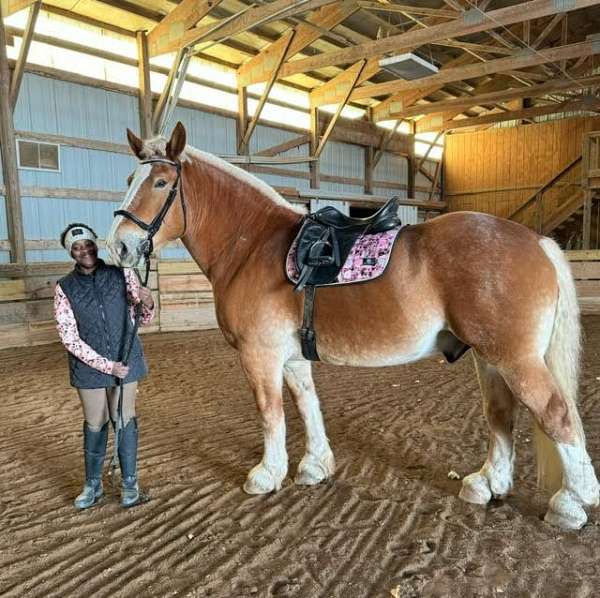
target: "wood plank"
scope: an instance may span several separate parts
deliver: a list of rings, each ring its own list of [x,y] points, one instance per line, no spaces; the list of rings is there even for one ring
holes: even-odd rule
[[[577,280],[576,285],[578,297],[593,297],[600,298],[600,280]]]
[[[221,0],[184,0],[174,8],[148,33],[148,44],[151,57],[170,51],[163,48],[169,48],[171,43],[177,43],[182,37],[185,32],[195,25],[214,8],[220,4]]]
[[[421,124],[421,120],[417,122],[417,132],[433,132],[443,130],[453,130],[470,127],[475,127],[513,120],[527,119],[536,117],[537,116],[589,109],[589,102],[577,100],[573,100],[557,104],[514,111],[500,112],[469,118],[451,120],[447,120],[433,124],[429,122]],[[600,112],[600,101],[597,108]]]
[[[28,298],[25,286],[25,281],[17,279],[18,280],[0,280],[0,302],[20,300]]]
[[[425,104],[419,104],[401,108],[398,112],[390,111],[387,117],[394,118],[433,114],[455,110],[462,111],[470,107],[492,104],[525,97],[539,97],[553,92],[592,87],[600,85],[600,76],[595,76],[576,79],[563,79],[529,87],[515,88],[499,91],[483,93]]]
[[[202,273],[199,267],[194,261],[159,261],[157,266],[159,277],[159,286],[162,275],[187,274],[193,274]]]
[[[388,53],[406,51],[437,40],[462,36],[472,33],[494,29],[501,26],[555,14],[559,12],[555,0],[533,0],[482,14],[472,11],[463,12],[461,17],[449,23],[444,23],[423,29],[413,30],[406,33],[368,42],[357,46],[329,52],[305,59],[294,61],[285,65],[281,76],[288,76],[334,65],[350,64],[364,58],[368,59],[382,56]],[[562,4],[561,11],[566,12],[600,4],[600,0],[574,0],[568,4]]]
[[[330,6],[325,6],[309,15],[306,19],[307,23],[300,23],[296,28],[296,32],[292,43],[286,53],[284,61],[288,60],[319,38],[322,34],[322,30],[330,30],[345,19],[355,12],[358,8],[355,3],[347,2],[337,2]],[[243,87],[268,80],[270,69],[268,63],[269,52],[274,49],[277,53],[276,47],[284,45],[285,41],[280,38],[247,62],[240,66],[237,72],[237,81],[239,86]]]
[[[183,291],[208,291],[212,293],[212,286],[204,274],[179,274],[171,275],[161,274],[160,279],[160,288],[161,294]]]
[[[571,269],[574,277],[579,280],[600,280],[600,261],[585,261],[579,262],[573,261],[571,264]]]
[[[572,250],[564,252],[568,260],[572,262],[585,261],[600,261],[600,250]]]
[[[243,10],[234,18],[211,24],[197,27],[185,32],[180,36],[162,45],[160,50],[162,54],[178,50],[184,47],[226,38],[230,38],[251,28],[259,22],[265,23],[272,19],[289,17],[316,9],[334,2],[334,0],[310,0],[301,4],[296,0],[275,0],[268,4]]]

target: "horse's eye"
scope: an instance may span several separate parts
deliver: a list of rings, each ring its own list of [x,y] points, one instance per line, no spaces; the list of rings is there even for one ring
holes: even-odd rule
[[[155,184],[154,187],[157,188],[162,188],[166,186],[168,182],[163,179],[159,179]]]

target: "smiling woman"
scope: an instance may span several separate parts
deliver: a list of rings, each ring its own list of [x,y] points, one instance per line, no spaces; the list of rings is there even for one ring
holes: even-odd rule
[[[102,473],[107,443],[109,417],[115,426],[118,415],[119,386],[123,385],[122,422],[119,433],[118,452],[122,476],[121,506],[129,507],[139,503],[140,495],[137,477],[137,456],[138,430],[135,406],[137,383],[147,372],[142,346],[137,334],[134,336],[128,366],[122,363],[125,346],[134,326],[133,306],[142,303],[142,324],[150,323],[154,314],[154,304],[150,291],[140,285],[133,272],[108,265],[98,258],[97,236],[89,226],[79,223],[67,225],[61,236],[61,243],[75,261],[75,269],[57,283],[55,291],[55,317],[60,338],[68,352],[71,385],[77,388],[84,412],[84,426],[85,484],[82,492],[75,500],[76,509],[86,509],[98,502],[103,496]]]

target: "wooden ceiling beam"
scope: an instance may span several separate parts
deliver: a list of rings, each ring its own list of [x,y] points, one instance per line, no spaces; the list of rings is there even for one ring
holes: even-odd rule
[[[389,118],[398,118],[432,114],[455,110],[461,111],[470,107],[490,104],[528,97],[537,97],[555,92],[600,86],[600,75],[575,80],[567,79],[549,82],[532,87],[515,88],[506,90],[480,94],[425,104],[413,105],[395,112],[390,112]]]
[[[437,40],[452,38],[482,31],[487,31],[502,26],[555,14],[598,5],[600,0],[573,0],[568,5],[564,4],[558,10],[556,0],[529,0],[531,1],[484,13],[474,9],[464,12],[461,17],[453,21],[432,26],[425,29],[416,30],[382,39],[376,40],[357,46],[320,54],[316,56],[286,64],[282,70],[283,77],[325,67],[352,63],[364,58],[380,57],[390,52],[406,51]]]
[[[599,40],[588,39],[587,41],[554,48],[543,49],[533,52],[524,49],[518,56],[497,59],[484,63],[465,66],[443,70],[434,75],[411,81],[402,80],[364,86],[355,90],[350,98],[355,100],[396,93],[413,89],[425,88],[450,82],[476,78],[497,73],[514,71],[515,69],[526,68],[559,60],[589,56],[600,53],[600,45]]]
[[[433,123],[422,123],[419,120],[416,124],[416,133],[453,130],[461,128],[483,126],[511,120],[519,120],[533,118],[539,116],[571,111],[586,110],[600,112],[600,100],[594,99],[596,101],[573,100],[554,105],[531,108],[521,110],[495,113],[472,118],[467,118],[456,120],[443,120],[434,125]]]
[[[183,0],[152,29],[148,34],[148,47],[151,56],[159,55],[163,53],[162,47],[168,47],[172,40],[178,40],[187,31],[194,26],[215,7],[223,0]]]
[[[354,2],[337,2],[331,6],[325,6],[309,15],[306,23],[302,23],[297,26],[294,38],[284,58],[284,62],[301,51],[320,37],[323,29],[330,30],[359,9]],[[279,48],[285,44],[285,39],[282,37],[239,68],[237,72],[238,85],[243,87],[268,80],[269,74],[272,69],[270,65],[271,56],[279,53]]]
[[[237,18],[232,14],[233,18],[225,19],[219,22],[194,28],[183,33],[180,37],[172,40],[161,49],[163,53],[175,51],[180,48],[194,45],[200,42],[210,42],[234,36],[258,25],[274,19],[281,19],[313,10],[334,2],[334,0],[276,0],[268,4],[251,7],[238,13]]]
[[[360,0],[357,5],[363,9],[381,12],[394,13],[399,13],[403,14],[407,13],[416,15],[440,17],[453,19],[460,16],[459,12],[451,10],[405,5],[393,4],[382,4],[378,2],[364,0]]]
[[[2,13],[5,18],[28,7],[33,4],[37,0],[0,0]]]

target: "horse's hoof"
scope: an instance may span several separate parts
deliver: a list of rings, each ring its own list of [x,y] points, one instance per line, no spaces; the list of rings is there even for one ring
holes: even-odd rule
[[[332,451],[328,450],[324,455],[318,458],[311,454],[306,454],[298,466],[298,470],[294,480],[295,484],[300,485],[316,485],[330,477],[335,473],[335,460]]]
[[[581,504],[566,490],[559,490],[551,499],[549,505],[549,509],[545,516],[544,520],[548,523],[564,530],[577,530],[583,527],[587,521],[587,515]]]
[[[465,477],[462,482],[462,487],[458,497],[465,501],[474,504],[485,505],[492,499],[492,493],[487,478],[479,472],[476,472]]]
[[[243,487],[243,490],[248,494],[256,495],[265,494],[279,490],[285,477],[285,472],[278,480],[261,462],[251,470]]]

